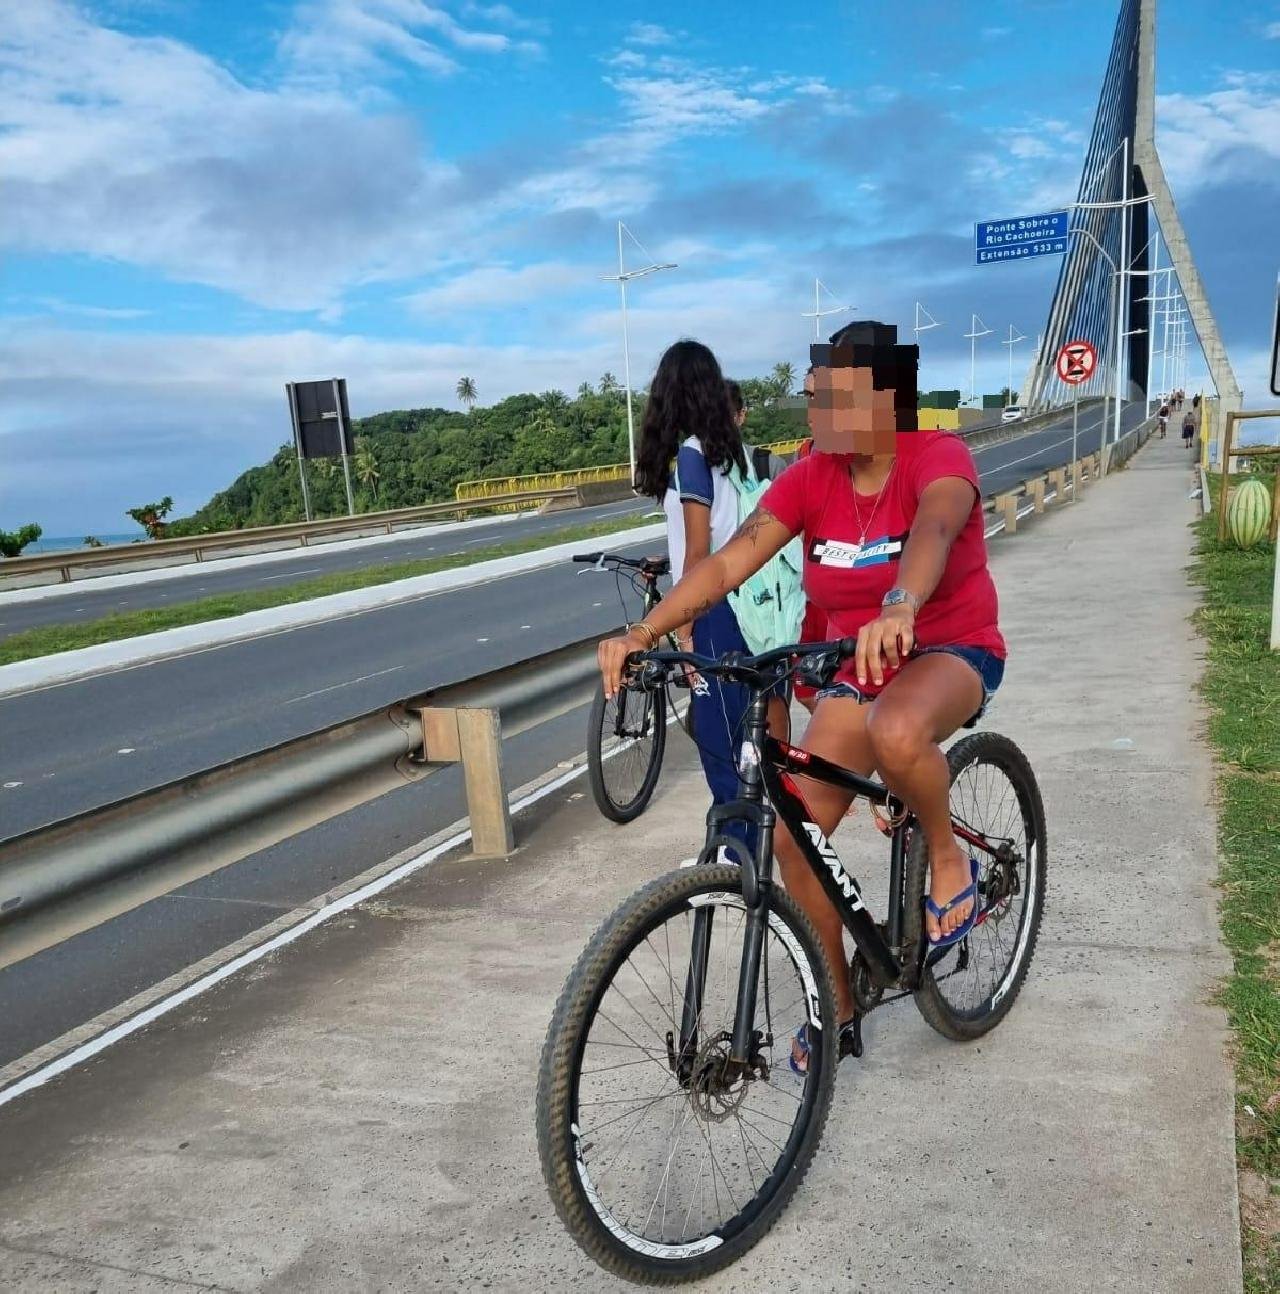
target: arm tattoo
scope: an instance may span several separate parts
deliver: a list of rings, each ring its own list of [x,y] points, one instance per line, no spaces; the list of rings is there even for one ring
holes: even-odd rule
[[[775,520],[771,513],[761,507],[757,507],[740,526],[735,537],[741,537],[746,539],[754,546],[758,541],[760,533],[769,522]]]

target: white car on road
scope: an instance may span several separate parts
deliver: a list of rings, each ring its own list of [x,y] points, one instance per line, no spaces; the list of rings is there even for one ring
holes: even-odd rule
[[[1019,420],[1023,417],[1024,410],[1021,406],[1011,405],[1003,408],[1001,419],[1002,423],[1007,423]]]

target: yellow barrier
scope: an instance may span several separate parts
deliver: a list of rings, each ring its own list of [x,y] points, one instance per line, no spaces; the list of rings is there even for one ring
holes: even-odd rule
[[[558,489],[598,482],[625,481],[629,475],[629,464],[621,463],[582,468],[565,471],[481,479],[459,482],[455,487],[455,499],[460,502],[490,498],[500,495],[542,489]],[[771,443],[764,447],[781,456],[792,454],[797,450],[802,439]],[[498,507],[493,511],[509,511],[525,505],[512,505],[508,508]]]

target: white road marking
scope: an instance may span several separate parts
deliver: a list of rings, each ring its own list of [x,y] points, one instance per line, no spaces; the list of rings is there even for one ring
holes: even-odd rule
[[[127,747],[118,749],[116,753],[119,755],[128,755],[136,752],[136,748]]]
[[[343,681],[337,684],[314,690],[288,699],[283,704],[290,704],[352,686],[356,684],[406,668],[406,665],[398,665],[386,669]]]
[[[490,639],[486,637],[481,637],[476,639],[476,642],[479,644],[487,643]]]
[[[532,628],[532,626],[528,624],[524,624],[520,626],[522,630],[528,630]]]
[[[304,569],[269,576],[259,577],[258,582],[264,582],[292,578],[298,575],[320,572],[324,568],[302,568]]]
[[[3,784],[3,789],[16,789],[24,784],[20,781],[10,781]]]

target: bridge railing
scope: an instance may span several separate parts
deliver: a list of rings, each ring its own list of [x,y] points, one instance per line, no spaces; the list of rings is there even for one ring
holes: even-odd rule
[[[304,522],[298,522],[88,549],[75,549],[0,560],[0,590],[71,581],[79,576],[108,574],[199,562],[247,553],[268,552],[307,546],[313,542],[385,534],[439,520],[447,520],[481,513],[559,503],[571,506],[577,502],[577,493],[569,487],[539,487],[507,494],[502,499],[487,498],[441,503]]]

